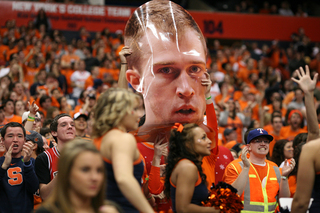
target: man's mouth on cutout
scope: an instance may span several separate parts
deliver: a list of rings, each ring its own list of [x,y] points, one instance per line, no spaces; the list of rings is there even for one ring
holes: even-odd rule
[[[190,114],[195,112],[196,111],[190,108],[188,109],[181,109],[176,112],[179,113],[186,115]]]

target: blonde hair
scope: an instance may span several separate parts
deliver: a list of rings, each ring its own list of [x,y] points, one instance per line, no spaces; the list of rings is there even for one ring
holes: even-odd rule
[[[87,152],[97,153],[100,157],[100,153],[93,144],[83,139],[74,139],[66,144],[61,152],[58,164],[58,168],[59,174],[56,178],[57,178],[57,182],[53,192],[49,199],[44,203],[44,207],[54,213],[58,213],[62,212],[67,213],[74,213],[73,207],[71,204],[71,200],[69,196],[70,182],[70,173],[74,164],[75,159],[82,153]],[[101,188],[96,196],[92,198],[92,202],[91,204],[95,212],[99,212],[99,207],[103,205],[104,201],[105,190],[106,184],[104,180]],[[106,168],[103,165],[103,170]],[[105,177],[105,170],[103,172]]]
[[[130,112],[133,108],[135,104],[139,102],[139,96],[125,89],[117,88],[110,88],[100,96],[98,100],[94,109],[94,119],[92,132],[91,136],[95,138],[103,135],[112,128],[117,127],[126,114]]]
[[[124,34],[124,38],[125,46],[129,46],[133,53],[127,58],[128,68],[133,68],[133,66],[142,74],[141,67],[141,61],[144,60],[140,57],[147,54],[140,51],[139,43],[141,39],[145,34],[148,27],[148,23],[154,25],[156,29],[167,33],[170,37],[172,41],[176,41],[176,36],[180,39],[184,36],[184,32],[189,29],[193,30],[197,33],[202,44],[206,55],[207,51],[205,39],[199,27],[190,14],[183,8],[179,5],[170,1],[166,0],[153,0],[155,1],[150,1],[144,4],[137,9],[135,11],[131,16],[128,21],[125,28]]]

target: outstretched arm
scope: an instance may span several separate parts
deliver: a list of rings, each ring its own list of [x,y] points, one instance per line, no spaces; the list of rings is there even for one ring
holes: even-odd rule
[[[306,112],[308,133],[307,142],[311,140],[319,138],[319,129],[316,111],[314,101],[314,89],[315,91],[318,76],[318,72],[317,75],[316,73],[313,79],[311,79],[310,74],[309,68],[306,64],[305,71],[304,71],[302,67],[301,67],[295,71],[297,75],[298,79],[292,78],[293,81],[299,84],[300,87],[304,93],[305,98],[305,102]]]
[[[155,194],[156,195],[160,194],[163,190],[164,188],[164,184],[161,182],[160,177],[160,163],[163,153],[167,152],[167,150],[168,142],[164,143],[161,144],[161,141],[158,141],[158,143],[155,143],[154,148],[154,156],[152,162],[151,170],[149,176],[149,182],[148,187],[151,194]]]
[[[28,130],[32,130],[33,125],[35,121],[35,116],[39,108],[35,102],[34,100],[32,103],[28,102],[29,108],[30,113],[29,114],[25,125],[25,129]]]
[[[201,80],[202,86],[205,86],[206,88],[205,99],[206,97],[206,107],[207,125],[210,127],[215,131],[215,140],[217,144],[218,138],[218,123],[214,107],[210,91],[212,83],[211,79],[210,81],[210,76],[206,71],[205,76],[205,78]]]

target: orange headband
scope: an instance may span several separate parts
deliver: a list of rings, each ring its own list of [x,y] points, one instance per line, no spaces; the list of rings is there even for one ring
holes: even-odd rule
[[[293,110],[289,113],[288,118],[290,120],[292,115],[295,113],[299,114],[301,119],[303,119],[303,115],[302,114],[299,110],[295,109]]]

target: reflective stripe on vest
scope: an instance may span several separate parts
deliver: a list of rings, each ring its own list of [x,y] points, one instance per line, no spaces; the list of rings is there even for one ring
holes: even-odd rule
[[[244,190],[244,199],[243,203],[244,205],[244,209],[240,212],[243,213],[249,213],[258,212],[273,213],[277,205],[277,202],[268,202],[268,197],[266,189],[266,185],[268,181],[270,169],[269,164],[270,163],[266,162],[268,169],[265,186],[262,186],[262,182],[261,184],[264,202],[252,202],[250,196],[250,178],[259,178],[260,181],[260,179],[257,172],[251,163],[250,163],[256,174],[249,174],[246,186]],[[281,176],[279,168],[277,166],[273,166],[279,186],[280,186]],[[239,162],[242,170],[243,167],[243,161]],[[274,178],[270,178],[270,180],[274,180]],[[276,199],[277,201],[277,196]]]

